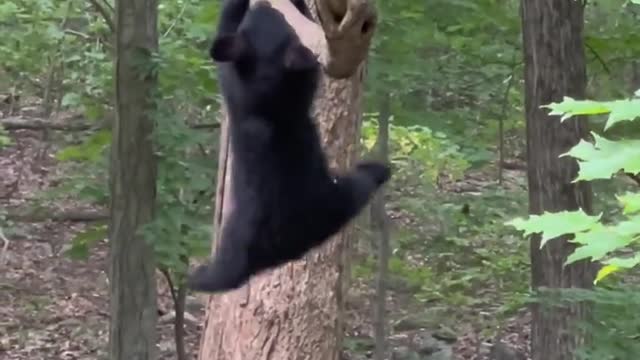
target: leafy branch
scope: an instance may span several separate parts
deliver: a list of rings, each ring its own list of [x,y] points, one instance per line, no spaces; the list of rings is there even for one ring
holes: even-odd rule
[[[113,34],[116,29],[115,23],[113,19],[113,7],[106,1],[102,4],[96,0],[89,0],[90,3],[101,16]],[[109,9],[106,8],[109,7]]]
[[[627,217],[618,223],[606,224],[601,221],[601,215],[591,217],[582,210],[554,213],[546,212],[541,215],[532,215],[527,219],[517,218],[508,223],[527,235],[534,234],[541,234],[541,248],[549,241],[565,235],[573,235],[572,242],[577,245],[576,249],[567,259],[565,265],[581,260],[588,259],[594,261],[602,261],[603,265],[593,281],[598,282],[614,272],[635,267],[640,263],[640,252],[633,248],[640,240],[640,192],[629,192],[616,197],[623,208],[622,214]],[[573,181],[590,181],[598,179],[609,179],[621,171],[640,185],[640,140],[636,139],[609,140],[593,132],[594,143],[582,140],[566,153],[561,155],[576,158],[580,167],[577,178]],[[640,116],[640,99],[636,98],[604,102],[587,100],[579,101],[566,97],[562,102],[550,104],[544,107],[551,109],[550,115],[561,115],[560,121],[579,115],[593,115],[608,114],[605,131],[621,121],[636,121]]]

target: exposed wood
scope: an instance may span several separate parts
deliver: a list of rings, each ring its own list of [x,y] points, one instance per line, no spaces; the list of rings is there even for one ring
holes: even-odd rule
[[[63,210],[47,208],[24,209],[18,208],[9,208],[6,215],[7,219],[18,222],[34,222],[32,223],[49,221],[68,222],[84,222],[105,221],[109,220],[109,213],[106,211],[67,209]]]
[[[55,122],[41,118],[15,116],[0,119],[0,125],[7,130],[52,130],[72,132],[79,131],[97,130],[109,128],[111,121],[103,121],[96,123],[90,123],[82,121],[74,121],[73,123]],[[202,124],[190,124],[189,127],[193,129],[216,129],[220,127],[219,123],[204,123]]]
[[[0,119],[0,125],[7,130],[47,130],[70,131],[83,131],[100,128],[100,124],[78,123],[76,122],[72,123],[68,123],[52,122],[52,121],[40,118],[24,117],[17,116]]]
[[[502,163],[502,169],[507,170],[527,170],[527,163],[516,160],[504,160]]]

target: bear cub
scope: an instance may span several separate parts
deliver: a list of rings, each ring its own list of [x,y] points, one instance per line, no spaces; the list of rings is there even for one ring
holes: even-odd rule
[[[220,242],[211,261],[197,268],[187,279],[191,290],[206,292],[223,292],[240,287],[253,275],[300,258],[310,250],[322,244],[343,227],[362,210],[377,189],[390,179],[391,173],[387,164],[370,161],[361,162],[346,174],[331,174],[323,151],[319,135],[310,113],[320,74],[320,65],[313,53],[303,45],[282,14],[264,2],[249,8],[249,0],[225,0],[216,36],[210,49],[210,55],[218,64],[218,73],[229,116],[230,145],[234,155],[231,174],[234,180],[231,194],[234,204],[223,225]],[[292,0],[300,12],[309,17],[304,1]]]

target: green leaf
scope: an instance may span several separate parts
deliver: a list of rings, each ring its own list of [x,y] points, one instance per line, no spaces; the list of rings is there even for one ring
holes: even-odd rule
[[[582,161],[578,161],[580,168],[578,176],[574,181],[575,182],[582,180],[607,179],[611,178],[614,174],[621,170],[635,174],[640,172],[640,140],[630,140],[610,141],[594,133],[591,133],[595,140],[594,144],[582,140],[568,152],[560,156],[571,156]]]
[[[66,93],[63,97],[61,103],[62,106],[75,106],[79,104],[80,104],[81,98],[80,94],[69,92],[71,93]]]
[[[566,211],[554,213],[546,212],[541,215],[532,215],[527,219],[517,218],[506,223],[521,231],[524,231],[524,237],[534,233],[542,233],[540,247],[541,248],[545,245],[547,241],[563,235],[576,233],[591,229],[597,224],[602,215],[591,216],[580,210],[576,211]]]
[[[9,19],[15,16],[15,14],[19,12],[19,8],[18,7],[15,3],[10,1],[7,1],[0,4],[0,21],[4,21]]]
[[[627,100],[620,100],[609,103],[611,112],[604,129],[606,130],[608,129],[617,123],[623,121],[631,121],[640,116],[640,99],[631,99]]]
[[[618,257],[610,259],[604,262],[606,264],[614,266],[621,269],[629,269],[634,267],[639,264],[640,264],[640,254],[636,254],[636,255],[632,257],[622,258]]]
[[[623,121],[630,121],[640,116],[640,99],[632,99],[609,101],[608,102],[588,100],[575,100],[569,97],[564,97],[563,101],[559,103],[552,103],[548,105],[544,105],[541,107],[551,109],[550,115],[561,115],[561,121],[563,121],[577,115],[593,115],[610,114],[605,126],[605,130],[617,123]]]
[[[604,265],[598,272],[594,281],[594,285],[609,275],[616,272],[620,270],[620,268],[614,265]]]
[[[594,284],[600,281],[609,275],[619,271],[632,268],[640,264],[640,254],[635,255],[635,256],[627,258],[613,258],[603,263],[607,264],[601,268],[598,272],[595,281],[594,279]]]
[[[632,214],[640,211],[640,193],[633,193],[627,192],[626,194],[617,196],[617,198],[623,207],[623,214],[627,215],[628,214]]]
[[[99,158],[111,142],[111,134],[110,130],[101,130],[90,137],[85,143],[75,146],[70,146],[59,151],[56,155],[57,159],[62,161],[77,160],[95,160]]]
[[[89,248],[107,235],[107,225],[99,225],[88,229],[76,235],[71,242],[71,246],[64,251],[66,255],[75,260],[86,260],[89,256]]]
[[[603,102],[588,100],[576,100],[570,97],[565,96],[562,102],[558,103],[553,103],[541,106],[543,108],[547,108],[551,109],[549,115],[561,115],[561,122],[576,115],[597,115],[609,113],[610,109]]]
[[[592,229],[588,231],[576,233],[572,242],[581,244],[566,260],[565,265],[581,260],[590,258],[594,261],[598,261],[608,254],[633,242],[633,236],[628,234],[617,232],[615,227],[607,227],[600,224]]]
[[[7,133],[3,126],[0,123],[0,147],[2,147],[11,144],[11,138],[7,136]]]
[[[612,228],[619,233],[624,235],[635,236],[640,234],[640,216],[634,216],[625,221],[620,222],[614,226]]]

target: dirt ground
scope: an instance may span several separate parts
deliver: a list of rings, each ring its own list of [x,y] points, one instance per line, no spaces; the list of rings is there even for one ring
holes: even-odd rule
[[[63,254],[75,234],[84,228],[84,222],[41,221],[12,223],[12,235],[0,244],[0,359],[6,360],[75,359],[106,359],[109,313],[107,267],[108,246],[105,239],[90,251],[90,258],[86,261],[73,260]],[[63,178],[53,156],[57,149],[44,141],[42,131],[20,130],[11,132],[12,145],[0,149],[0,208],[11,209],[34,200],[44,191],[53,188]],[[161,359],[176,359],[173,339],[172,302],[168,288],[162,277],[158,274],[159,302],[158,346]],[[195,360],[204,312],[201,299],[189,297],[186,319],[186,342],[190,357]],[[356,328],[369,327],[370,315],[369,305],[357,297],[350,300],[349,323],[351,332]],[[460,335],[454,348],[458,359],[475,359],[479,340],[470,328],[468,333]],[[513,343],[526,343],[523,329],[528,325],[515,322],[511,328],[506,329]],[[71,200],[53,204],[59,210],[77,208],[81,205]],[[403,303],[394,303],[393,307],[402,308]],[[0,216],[0,230],[7,230],[2,228],[2,219]]]

